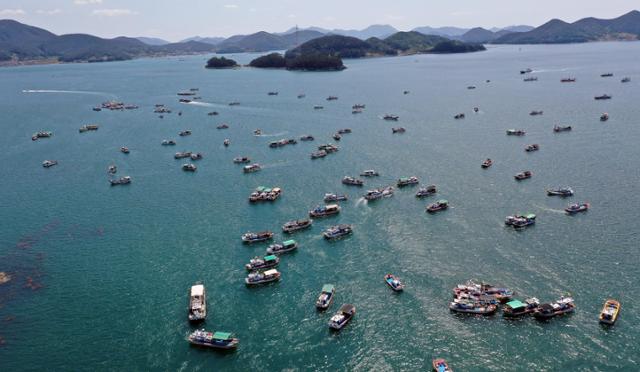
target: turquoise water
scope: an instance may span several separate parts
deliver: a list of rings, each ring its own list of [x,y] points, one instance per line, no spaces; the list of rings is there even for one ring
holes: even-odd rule
[[[635,292],[640,275],[638,197],[640,146],[640,43],[598,43],[560,46],[499,46],[479,54],[431,55],[347,61],[348,70],[337,73],[311,73],[248,69],[211,71],[203,69],[205,56],[97,64],[40,66],[0,69],[0,141],[3,151],[0,209],[0,268],[13,278],[0,287],[0,365],[3,370],[391,370],[427,370],[433,357],[445,357],[456,371],[564,370],[638,370],[640,350],[640,305]],[[548,302],[570,292],[578,308],[573,316],[542,323],[529,319],[508,322],[499,315],[487,318],[454,316],[447,308],[452,286],[472,278],[513,288],[521,299],[532,295]],[[266,245],[242,246],[241,233],[271,228],[281,241],[280,224],[303,216],[331,191],[350,195],[339,216],[315,222],[312,228],[295,235],[300,250],[282,257],[280,283],[258,288],[246,289],[244,263],[265,251]],[[188,288],[199,279],[207,285],[209,312],[204,328],[234,332],[242,341],[236,353],[219,353],[190,347],[185,338],[193,328],[187,322]],[[452,208],[436,215],[425,214],[424,205],[436,199],[416,200],[414,187],[397,190],[394,197],[369,204],[360,199],[366,189],[394,183],[398,177],[417,175],[423,184],[436,184]],[[327,320],[342,303],[354,303],[359,311],[353,322],[338,334],[329,332]],[[312,162],[308,155],[338,129],[348,127],[354,132],[343,136],[338,153]],[[596,320],[605,298],[620,299],[623,313],[614,328],[604,330]],[[246,197],[259,185],[283,187],[283,197],[273,204],[249,205]],[[504,216],[518,212],[536,212],[538,224],[520,233],[503,227]],[[327,313],[318,313],[313,304],[324,282],[337,285],[337,300]],[[326,226],[352,222],[354,235],[329,244],[319,235]],[[196,173],[184,173],[172,155],[177,151],[203,152]],[[342,185],[340,178],[373,168],[382,174],[359,189]],[[139,105],[139,111],[93,112],[91,107],[111,98]],[[267,147],[269,141],[312,133],[317,140],[273,150]],[[176,92],[198,86],[204,105],[178,105]],[[264,165],[263,171],[246,175],[231,159],[244,154]],[[106,168],[117,163],[119,174],[133,177],[131,186],[109,187]],[[382,280],[388,271],[399,275],[408,286],[403,294],[392,293]],[[545,187],[571,185],[577,194],[569,200],[545,196]],[[590,212],[570,217],[561,211],[569,201],[590,201]],[[161,119],[151,112],[155,103],[164,103],[175,111]],[[531,66],[539,81],[525,84],[518,70]],[[53,130],[54,137],[31,142],[30,135],[37,130]],[[527,168],[535,173],[532,179],[517,183],[512,175]],[[554,124],[571,124],[573,132],[553,134]],[[78,133],[80,125],[99,123],[98,132]],[[506,137],[508,128],[526,129],[525,137]],[[382,121],[380,116],[388,112],[401,116],[398,123]],[[364,114],[351,115],[351,104],[367,104]],[[56,159],[61,164],[45,170],[40,164],[44,159]],[[524,153],[523,146],[539,142],[540,152]],[[492,168],[481,170],[480,164],[487,156],[495,160]],[[177,140],[175,148],[159,145],[165,137]],[[391,125],[406,127],[406,134],[391,134]],[[612,94],[610,101],[594,101],[593,95]],[[576,76],[576,84],[560,84],[560,78]],[[612,119],[602,124],[598,117],[606,110]],[[188,138],[176,135],[185,128],[194,131]],[[236,55],[239,62],[247,63],[253,55]],[[214,128],[223,121],[230,124],[228,131]],[[543,116],[528,116],[533,109],[545,110]],[[452,119],[457,112],[466,112],[465,120]],[[130,155],[119,153],[121,145],[130,147]],[[328,95],[338,95],[339,101],[325,102]],[[600,78],[605,71],[615,73],[614,78]],[[259,127],[265,136],[251,135]],[[633,80],[621,85],[623,75]],[[236,99],[241,106],[226,106]],[[220,116],[205,115],[215,109]]]

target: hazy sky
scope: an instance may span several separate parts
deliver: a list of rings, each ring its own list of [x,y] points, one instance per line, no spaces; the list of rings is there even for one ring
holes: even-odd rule
[[[153,36],[175,41],[191,36],[226,36],[250,33],[262,30],[274,32],[283,31],[297,24],[301,27],[316,26],[327,28],[363,28],[372,24],[390,24],[401,30],[408,30],[420,26],[500,27],[517,24],[539,25],[552,18],[574,21],[584,17],[613,18],[634,9],[640,9],[640,0],[388,0],[182,0],[0,0],[0,19],[9,18],[47,29],[57,34],[70,33],[88,33],[104,37],[127,36]]]

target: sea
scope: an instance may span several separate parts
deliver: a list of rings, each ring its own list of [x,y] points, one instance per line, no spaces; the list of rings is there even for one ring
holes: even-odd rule
[[[205,70],[206,55],[104,63],[31,66],[0,69],[0,191],[0,270],[8,281],[0,286],[0,369],[4,371],[146,371],[426,371],[434,358],[444,358],[455,371],[636,371],[640,369],[640,255],[637,248],[640,237],[640,42],[605,42],[584,44],[488,46],[487,52],[346,60],[347,69],[340,72],[300,72],[249,68]],[[469,280],[511,288],[518,300],[534,297],[548,303],[568,295],[575,299],[576,313],[543,322],[528,317],[511,321],[498,313],[493,316],[459,316],[449,311],[453,287]],[[242,245],[243,232],[274,231],[276,243],[293,237],[299,244],[297,252],[281,256],[281,281],[252,289],[245,286],[246,262],[265,253],[268,243]],[[285,237],[280,230],[284,222],[305,217],[330,192],[349,195],[339,215],[314,221],[312,228]],[[198,329],[233,332],[241,343],[235,352],[222,352],[190,346],[187,336]],[[437,194],[422,200],[414,197],[418,187],[395,188],[395,196],[368,203],[363,197],[365,190],[395,184],[398,177],[418,176],[421,186],[437,185]],[[206,285],[208,314],[204,323],[194,326],[187,321],[189,288],[198,281]],[[356,305],[357,315],[341,332],[330,332],[327,322],[343,303]],[[599,325],[598,315],[608,297],[622,303],[619,320],[612,328]],[[273,203],[249,204],[248,195],[258,186],[283,188],[283,196]],[[518,231],[504,225],[505,216],[517,213],[536,213],[536,225]],[[336,299],[329,311],[318,312],[314,305],[324,283],[336,285]],[[322,230],[340,223],[353,224],[353,235],[331,243],[322,238]],[[173,154],[178,151],[202,152],[196,172],[184,172]],[[341,179],[371,168],[381,173],[360,187],[342,185]],[[138,106],[134,111],[91,110],[110,99]],[[270,149],[269,142],[311,134],[316,140]],[[401,293],[392,292],[382,278],[389,272],[401,277],[407,288]],[[312,161],[310,155],[322,143],[337,143],[340,151]],[[248,175],[232,159],[246,155],[263,168]],[[545,188],[571,186],[576,194],[571,198],[548,197]],[[449,209],[434,215],[424,212],[427,205],[441,199],[449,200]],[[578,201],[591,204],[587,213],[567,215],[563,208]],[[198,88],[196,102],[180,103],[177,92]],[[112,187],[109,178],[131,176],[132,184]],[[230,57],[245,65],[257,54],[237,54]],[[153,110],[157,103],[173,110],[162,118]],[[337,142],[331,136],[343,127],[353,130]],[[513,175],[528,169],[533,178],[518,182]],[[53,131],[52,138],[30,139],[36,131]],[[525,129],[525,136],[506,136],[507,129]],[[100,130],[78,133],[85,124],[98,124]],[[554,125],[571,125],[570,132],[553,133]],[[363,114],[351,114],[353,104],[366,104]],[[524,152],[525,145],[540,144],[538,152]],[[42,168],[43,160],[58,160],[57,166]],[[397,122],[382,120],[386,113],[400,116]],[[488,157],[494,164],[486,170],[479,165]],[[163,139],[174,139],[177,146],[161,146]],[[117,175],[109,176],[108,165],[117,165]],[[593,100],[600,94],[611,94],[611,100]],[[391,128],[401,126],[407,131],[393,134]],[[611,119],[601,123],[600,114],[607,112]],[[531,110],[543,110],[543,115],[529,116]],[[575,83],[559,82],[571,76]]]

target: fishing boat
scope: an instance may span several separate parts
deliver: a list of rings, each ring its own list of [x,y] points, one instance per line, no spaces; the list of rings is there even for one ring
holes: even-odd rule
[[[339,225],[331,226],[323,232],[324,238],[328,240],[334,240],[352,234],[352,226],[347,224],[341,224]]]
[[[350,176],[346,176],[342,178],[342,183],[346,185],[361,186],[365,183],[361,180]]]
[[[35,141],[41,138],[48,138],[52,136],[52,132],[48,131],[38,131],[32,135],[32,141]]]
[[[262,134],[262,133],[261,129],[255,129],[253,132],[254,135],[257,136],[263,135]]]
[[[397,121],[399,120],[399,116],[398,115],[390,114],[385,114],[383,117],[384,120],[391,121]]]
[[[322,158],[326,156],[327,156],[327,152],[324,150],[321,150],[314,152],[311,154],[311,158],[314,159]]]
[[[614,325],[618,317],[619,312],[621,307],[620,303],[616,300],[612,299],[608,299],[604,304],[599,316],[599,323],[607,325]]]
[[[571,313],[575,311],[575,306],[573,298],[569,297],[561,297],[558,301],[551,303],[546,303],[541,305],[535,310],[533,314],[536,319],[544,320],[552,318],[556,316],[567,314]]]
[[[515,221],[524,219],[527,220],[535,221],[536,217],[536,215],[532,213],[528,213],[530,214],[523,214],[525,215],[520,214],[510,215],[512,216],[507,216],[505,220],[505,225],[510,226],[514,226]]]
[[[361,109],[361,110],[366,108],[366,105],[364,104],[354,104],[352,107],[353,110]]]
[[[306,96],[306,94],[302,93],[300,94],[298,94],[297,97],[299,99],[305,98]]]
[[[351,304],[344,304],[338,311],[334,316],[332,316],[328,324],[331,329],[340,330],[352,319],[356,312],[356,307]]]
[[[185,131],[180,131],[179,134],[181,136],[188,136],[192,134],[191,130],[183,130]]]
[[[131,177],[127,176],[126,176],[116,179],[109,180],[111,186],[123,185],[130,184],[131,182]]]
[[[323,144],[318,146],[318,150],[320,151],[324,151],[328,153],[333,153],[338,151],[339,149],[336,145],[330,144]]]
[[[278,92],[276,91],[275,91],[268,92],[268,95],[271,96],[277,96],[278,94]]]
[[[250,194],[249,201],[253,203],[258,202],[267,201],[272,202],[276,200],[280,197],[282,193],[282,189],[278,187],[270,188],[262,186],[259,186]]]
[[[341,136],[339,133],[335,133],[332,137],[334,140],[339,141],[340,141],[342,137]]]
[[[191,156],[192,152],[177,152],[174,156],[175,159],[178,159],[187,158]]]
[[[243,167],[243,172],[246,173],[251,173],[256,172],[261,170],[261,168],[260,164],[256,163],[248,165],[247,165]]]
[[[602,121],[603,122],[608,120],[609,118],[609,114],[607,113],[603,113],[600,117],[600,121]]]
[[[431,204],[426,207],[426,211],[430,213],[433,213],[445,210],[448,208],[448,201],[446,200],[440,200],[436,202]]]
[[[553,131],[557,133],[557,132],[561,132],[570,131],[572,130],[572,126],[560,126],[556,125],[555,127],[554,125]]]
[[[513,300],[506,303],[502,309],[504,317],[513,318],[522,316],[533,313],[537,309],[540,304],[539,300],[535,297],[526,299],[524,302],[517,300]]]
[[[324,107],[320,105],[317,105],[313,106],[313,109],[315,110],[319,110],[324,109]]]
[[[94,124],[89,124],[91,125],[84,125],[79,128],[79,132],[81,133],[89,131],[97,131],[99,128],[99,126]]]
[[[177,93],[178,96],[195,96],[196,94],[195,92],[191,91],[182,91]]]
[[[487,158],[481,165],[481,167],[487,169],[485,168],[489,168],[492,164],[493,163],[491,159],[489,158]]]
[[[531,73],[533,70],[531,68],[527,68],[525,69],[520,71],[520,74],[524,74]]]
[[[233,102],[229,102],[228,105],[229,106],[239,106],[240,104],[240,102],[236,101],[231,101]]]
[[[463,119],[465,118],[465,114],[463,113],[459,113],[455,115],[454,114],[454,119]]]
[[[228,129],[229,127],[229,125],[225,123],[219,125],[215,128],[220,129]]]
[[[314,139],[315,138],[311,135],[304,135],[300,137],[300,140],[303,141],[313,141]]]
[[[348,199],[347,195],[343,195],[332,193],[326,193],[324,197],[324,201],[327,202],[345,201]]]
[[[566,213],[571,215],[572,214],[580,213],[581,212],[585,212],[589,209],[590,205],[589,203],[573,203],[568,206],[565,210]]]
[[[507,135],[516,136],[522,136],[526,134],[527,133],[523,130],[515,129],[508,129],[506,132]]]
[[[632,80],[628,77],[623,77],[625,78],[621,79],[621,83],[627,83],[631,81]]]
[[[352,133],[352,130],[349,128],[342,128],[344,129],[339,129],[337,132],[337,133],[342,134],[347,134]]]
[[[472,300],[466,299],[455,299],[449,304],[449,308],[452,312],[463,313],[475,314],[482,315],[490,315],[494,314],[497,310],[497,305],[493,304],[486,304]]]
[[[223,143],[224,146],[227,147],[230,145],[230,141],[229,139],[225,139]]]
[[[415,176],[410,176],[412,177],[405,177],[398,179],[397,184],[398,187],[402,187],[411,185],[415,185],[419,183],[419,179]]]
[[[531,82],[536,81],[539,79],[536,77],[528,77],[524,79],[523,78],[524,82]]]
[[[335,286],[332,284],[324,284],[316,302],[316,308],[320,310],[324,310],[328,309],[333,302],[335,297]]]
[[[441,358],[437,358],[439,359],[434,359],[432,362],[432,367],[434,372],[452,372],[452,371],[449,367],[447,362],[443,359]]]
[[[282,229],[284,233],[291,233],[311,227],[313,220],[309,219],[301,219],[299,220],[295,220],[289,221],[284,224],[283,223]]]
[[[201,330],[197,330],[193,332],[189,335],[188,339],[191,344],[207,347],[226,350],[238,348],[237,347],[239,343],[239,339],[234,337],[232,333],[224,332],[208,332],[203,329]]]
[[[201,160],[203,157],[202,153],[192,153],[190,156],[191,160],[195,161],[197,160]]]
[[[611,95],[603,94],[604,95],[595,96],[594,99],[597,100],[607,100],[612,98],[612,96]]]
[[[517,180],[522,180],[527,179],[532,177],[532,172],[530,171],[524,171],[519,173],[518,173],[513,177]]]
[[[173,140],[168,140],[166,139],[161,142],[161,145],[166,146],[171,146],[176,145],[176,142]]]
[[[405,95],[409,94],[411,92],[407,90],[404,90],[403,93]]]
[[[474,107],[473,110],[475,113],[479,112],[479,108],[478,107]]]
[[[250,286],[255,285],[265,284],[271,282],[278,281],[282,275],[275,269],[271,269],[263,272],[253,272],[249,273],[245,280],[246,285]]]
[[[204,320],[206,316],[207,312],[206,303],[206,293],[205,288],[203,284],[197,283],[191,287],[190,292],[189,310],[188,317],[189,321],[193,322],[200,321]]]
[[[465,284],[457,285],[453,290],[454,298],[470,300],[471,299],[484,304],[491,304],[504,303],[510,300],[515,293],[507,288],[497,287],[490,284],[484,283],[479,284],[474,282],[472,279]]]
[[[407,130],[403,127],[395,127],[391,128],[393,134],[398,133],[405,133],[406,131]]]
[[[130,150],[126,147],[122,147],[121,146],[120,151],[125,154],[129,154],[130,152]]]
[[[336,100],[339,98],[336,96],[330,96],[326,98],[327,101],[331,101]]]
[[[429,185],[429,186],[421,188],[416,192],[416,197],[420,198],[427,197],[433,195],[437,192],[436,187],[435,185]]]
[[[467,89],[470,90],[476,89],[476,86],[470,85],[472,86],[467,86]]]
[[[378,172],[374,170],[364,170],[360,175],[360,176],[365,177],[372,177],[379,176],[379,172]]]
[[[403,291],[404,287],[404,285],[400,279],[394,275],[392,274],[386,274],[384,277],[385,283],[394,291],[398,292]]]
[[[612,77],[614,76],[613,73],[605,73],[600,75],[602,77]]]
[[[250,161],[252,160],[248,157],[243,156],[241,157],[237,157],[233,159],[233,162],[237,164],[244,164],[252,162]]]
[[[358,114],[363,113],[363,109],[357,108],[359,109],[352,109],[352,114]]]
[[[309,212],[309,216],[312,217],[317,217],[319,218],[337,214],[340,212],[340,206],[336,204],[328,204],[330,205],[322,206],[318,206],[314,209],[310,211]]]
[[[367,200],[370,201],[376,200],[380,199],[384,197],[389,197],[393,196],[394,192],[394,188],[391,186],[387,186],[387,187],[372,189],[374,190],[368,190],[363,197]]]
[[[562,78],[561,81],[563,83],[567,83],[576,82],[576,79],[574,78]]]
[[[191,172],[195,172],[197,170],[197,166],[194,164],[190,163],[186,163],[182,165],[182,169],[185,171]]]
[[[48,168],[56,165],[59,163],[55,160],[44,160],[42,164],[43,167],[46,168]]]
[[[241,238],[243,242],[249,244],[259,242],[263,242],[272,239],[274,234],[270,231],[263,231],[261,232],[248,232],[242,235]]]
[[[262,258],[258,257],[255,257],[249,260],[251,261],[245,265],[245,268],[250,271],[254,271],[263,270],[271,268],[278,266],[280,259],[275,255],[271,254]]]
[[[277,255],[290,252],[296,250],[298,247],[298,243],[294,240],[287,240],[283,242],[281,243],[283,244],[274,244],[270,245],[267,249],[267,253],[273,255]]]
[[[541,110],[534,110],[529,113],[530,116],[534,116],[543,115],[543,111]]]
[[[575,193],[574,192],[570,187],[559,187],[561,188],[553,189],[547,189],[546,191],[548,196],[557,196],[566,197],[571,196]]]
[[[539,148],[539,144],[530,144],[525,147],[525,151],[528,152],[538,151],[540,147]]]
[[[108,168],[108,174],[115,174],[117,171],[117,166],[115,165],[109,165]]]

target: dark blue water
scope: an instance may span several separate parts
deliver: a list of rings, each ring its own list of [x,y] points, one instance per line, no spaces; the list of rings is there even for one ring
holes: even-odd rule
[[[0,144],[2,148],[0,215],[0,270],[12,276],[0,289],[0,370],[20,370],[426,370],[434,357],[445,357],[456,371],[562,370],[638,370],[640,350],[640,305],[635,292],[640,274],[638,199],[640,146],[640,43],[596,43],[583,45],[491,47],[487,52],[461,55],[431,55],[347,61],[348,70],[337,73],[312,73],[249,69],[205,71],[205,57],[140,60],[116,63],[38,66],[0,69]],[[575,315],[549,322],[453,316],[447,308],[453,286],[472,278],[513,288],[521,299],[532,295],[548,302],[570,293],[578,305]],[[265,251],[266,245],[242,246],[239,236],[248,230],[276,230],[287,220],[301,218],[331,191],[350,195],[339,216],[315,222],[313,228],[295,235],[299,252],[282,257],[280,283],[260,288],[246,289],[244,263]],[[188,289],[196,280],[205,282],[208,293],[207,329],[233,332],[242,340],[238,352],[223,354],[190,347],[185,338],[193,328],[187,322]],[[367,204],[361,197],[366,189],[394,183],[397,178],[414,175],[440,189],[437,198],[416,200],[415,188],[397,189],[394,197]],[[339,335],[330,333],[326,322],[341,303],[354,303],[359,313]],[[614,329],[602,329],[596,320],[605,298],[621,300],[622,314]],[[312,162],[308,155],[339,128],[353,129],[339,142],[340,152]],[[283,197],[271,205],[249,205],[247,195],[258,185],[283,187]],[[535,227],[519,232],[503,227],[505,215],[527,211],[539,215]],[[313,304],[324,282],[337,285],[337,301],[327,313],[318,313]],[[320,231],[335,223],[354,224],[352,237],[328,244]],[[194,174],[182,172],[175,151],[201,151],[204,156]],[[340,178],[374,168],[382,174],[358,189],[341,185]],[[124,112],[92,112],[91,107],[111,98],[139,105],[141,109]],[[106,169],[112,163],[134,180],[128,187],[109,187]],[[313,134],[317,140],[272,150],[267,145],[271,140]],[[244,154],[265,166],[262,171],[247,175],[231,159]],[[176,92],[198,86],[204,104],[178,104]],[[408,286],[403,294],[392,293],[382,280],[388,271],[399,275]],[[545,196],[545,187],[571,185],[577,195],[565,200]],[[562,211],[569,201],[590,201],[590,212],[570,217]],[[439,198],[449,199],[451,209],[436,215],[425,214],[424,205]],[[532,67],[538,82],[524,83],[518,70]],[[54,137],[31,142],[30,135],[37,130],[53,130]],[[160,102],[175,110],[161,119],[151,111]],[[517,183],[512,176],[521,170],[533,170],[534,178]],[[98,123],[98,132],[77,133],[80,125]],[[508,128],[526,129],[525,137],[506,137]],[[388,112],[401,116],[398,123],[385,122],[379,117]],[[553,134],[555,124],[574,126],[572,132]],[[351,104],[367,104],[364,114],[351,115]],[[540,143],[540,152],[524,153],[525,144]],[[47,170],[40,163],[49,158],[60,162]],[[594,101],[594,95],[612,94],[612,101]],[[479,165],[489,156],[495,163],[485,171]],[[177,140],[175,148],[159,145],[165,138]],[[392,134],[390,127],[405,126],[406,134]],[[575,84],[560,84],[561,77],[577,77]],[[254,55],[236,55],[238,62],[247,63]],[[611,114],[608,123],[598,121],[602,111]],[[179,138],[178,131],[191,129],[194,135]],[[452,119],[459,111],[467,113],[464,120]],[[130,155],[119,153],[121,145],[130,147]],[[545,110],[542,116],[527,115],[533,110]],[[605,71],[615,73],[614,78],[600,78]],[[324,101],[329,94],[339,96],[338,101]],[[231,128],[216,130],[223,121]],[[259,127],[265,136],[251,135]],[[633,80],[621,85],[623,75]]]

